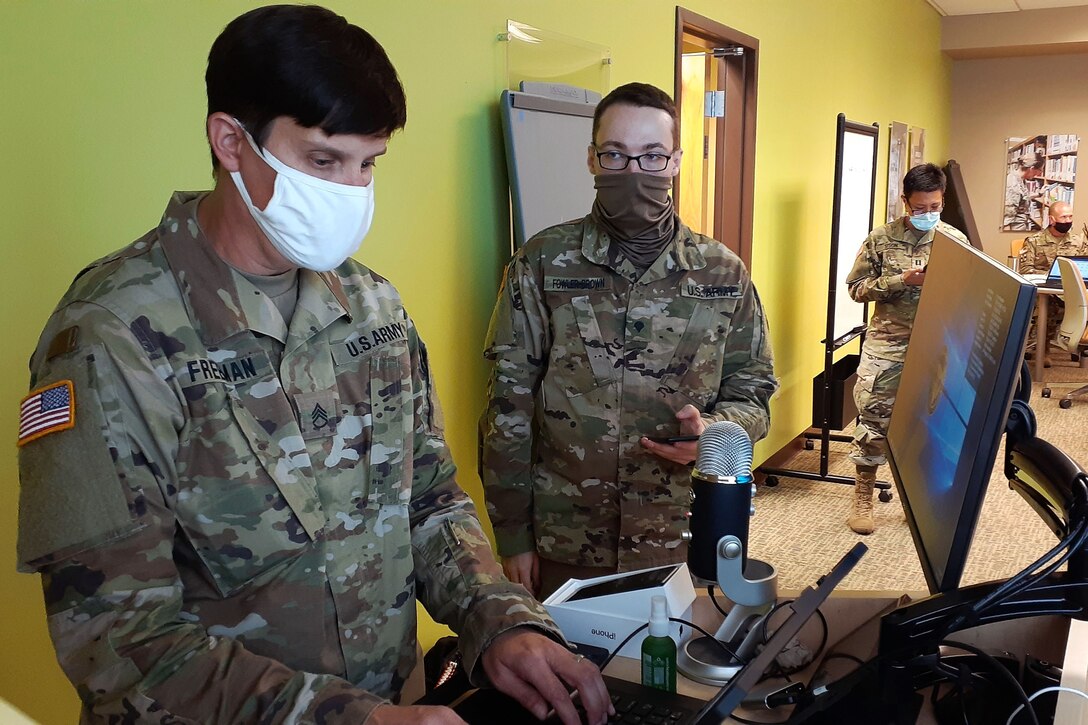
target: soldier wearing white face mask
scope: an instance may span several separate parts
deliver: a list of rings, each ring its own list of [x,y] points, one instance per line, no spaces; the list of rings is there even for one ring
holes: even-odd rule
[[[552,708],[567,725],[581,722],[566,687],[576,688],[591,722],[600,723],[612,709],[598,669],[574,656],[541,605],[501,574],[470,500],[457,483],[424,345],[394,286],[349,256],[359,247],[373,220],[373,164],[406,117],[404,92],[385,51],[365,30],[318,6],[284,5],[254,9],[229,23],[209,54],[207,133],[217,177],[212,192],[173,194],[160,223],[138,241],[91,265],[77,277],[47,324],[31,362],[31,390],[20,406],[20,568],[41,573],[51,633],[59,662],[83,699],[82,722],[321,723],[456,723],[450,709],[397,705],[416,660],[416,603],[459,633],[465,673],[518,699],[541,718]]]
[[[253,138],[240,121],[233,119],[249,145],[276,173],[273,193],[264,209],[259,209],[254,205],[239,171],[231,171],[230,176],[255,222],[277,251],[290,263],[301,268],[321,272],[332,271],[358,250],[371,225],[374,211],[373,177],[366,186],[339,183],[298,171],[279,160],[267,149],[260,149]]]

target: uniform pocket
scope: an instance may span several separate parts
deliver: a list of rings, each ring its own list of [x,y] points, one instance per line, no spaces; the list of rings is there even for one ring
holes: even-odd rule
[[[182,433],[178,464],[178,487],[170,500],[179,523],[223,595],[227,595],[303,553],[324,522],[311,477],[300,469],[308,466],[308,457],[292,413],[285,418],[296,431],[295,436],[247,410],[234,388],[227,383],[213,382],[184,388],[190,416]],[[279,391],[282,404],[289,410],[289,404]]]
[[[668,367],[670,374],[667,378],[669,390],[679,394],[702,410],[706,409],[716,398],[721,382],[721,375],[728,344],[728,338],[738,300],[731,298],[699,301],[695,303]]]
[[[549,375],[572,396],[588,389],[608,385],[616,379],[616,361],[622,349],[622,340],[605,340],[594,306],[594,299],[587,295],[561,296],[558,304],[554,305],[552,311],[553,340],[549,362]]]

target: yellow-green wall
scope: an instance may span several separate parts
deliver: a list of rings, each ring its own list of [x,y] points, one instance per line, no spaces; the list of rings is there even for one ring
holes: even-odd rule
[[[203,73],[208,47],[219,30],[250,3],[197,0],[176,3],[73,0],[5,0],[0,5],[0,238],[3,245],[0,382],[0,439],[10,441],[0,452],[0,695],[45,723],[73,722],[77,702],[54,662],[44,623],[37,579],[13,572],[17,487],[15,436],[17,403],[27,388],[26,359],[51,308],[81,265],[128,242],[155,224],[171,190],[208,187],[209,171],[203,135]],[[481,406],[484,368],[478,355],[506,246],[507,207],[496,99],[504,84],[503,45],[496,40],[508,17],[607,46],[613,51],[612,84],[642,79],[673,90],[674,4],[657,0],[462,0],[455,2],[348,0],[328,3],[383,42],[408,89],[409,122],[378,166],[377,221],[358,257],[396,282],[428,343],[446,412],[449,438],[466,487],[479,500],[475,467],[475,419]],[[772,433],[756,452],[764,458],[808,426],[811,378],[821,367],[836,113],[882,126],[879,169],[886,169],[886,124],[894,119],[927,128],[930,160],[943,160],[948,142],[949,63],[939,55],[939,20],[924,0],[761,0],[757,2],[688,1],[684,6],[760,39],[754,273],[768,311],[782,389],[774,403]],[[432,639],[438,630],[426,626],[423,639]]]

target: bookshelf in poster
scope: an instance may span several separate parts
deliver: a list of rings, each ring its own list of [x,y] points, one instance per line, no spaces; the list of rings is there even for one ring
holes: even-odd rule
[[[1073,204],[1076,177],[1079,137],[1073,134],[1050,134],[1010,139],[1007,148],[1007,170],[1011,173],[1017,169],[1019,159],[1024,155],[1038,154],[1044,161],[1042,176],[1025,182],[1030,196],[1027,213],[1031,220],[1041,229],[1049,225],[1048,206],[1057,200]]]

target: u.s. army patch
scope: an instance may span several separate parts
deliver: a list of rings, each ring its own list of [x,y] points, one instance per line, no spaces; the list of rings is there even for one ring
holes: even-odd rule
[[[337,365],[347,364],[359,358],[366,357],[383,350],[388,346],[394,343],[403,343],[407,338],[407,327],[405,323],[396,321],[390,321],[360,330],[345,339],[331,343],[331,348],[334,360]]]
[[[720,285],[702,284],[689,280],[684,280],[681,285],[681,296],[686,297],[700,299],[734,299],[740,297],[739,289],[737,285]]]
[[[71,380],[61,380],[31,392],[20,403],[20,418],[17,445],[21,446],[51,433],[62,431],[73,427],[75,423],[75,407],[74,388]]]

